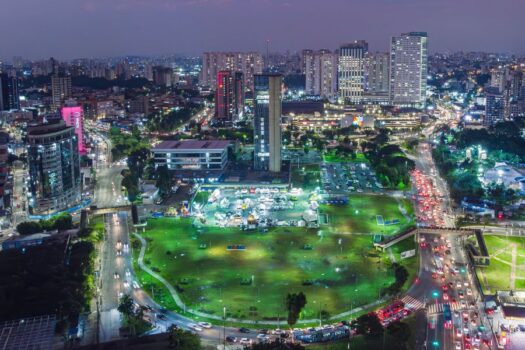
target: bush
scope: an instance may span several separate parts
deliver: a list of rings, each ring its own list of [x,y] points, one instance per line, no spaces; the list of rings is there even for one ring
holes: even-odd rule
[[[22,235],[29,235],[41,232],[44,230],[39,222],[26,221],[21,223],[17,225],[16,229],[19,234]]]

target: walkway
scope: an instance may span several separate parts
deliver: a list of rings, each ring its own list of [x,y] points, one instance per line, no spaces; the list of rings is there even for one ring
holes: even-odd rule
[[[133,233],[141,242],[141,247],[137,263],[140,268],[158,280],[167,288],[176,304],[180,309],[193,314],[197,316],[209,319],[222,321],[224,319],[219,316],[201,312],[188,307],[182,301],[174,287],[164,278],[150,269],[143,262],[147,244],[146,240],[142,236],[137,233]],[[327,320],[340,320],[351,315],[377,306],[387,301],[383,299],[380,299],[372,303],[332,316]],[[249,324],[264,324],[277,326],[282,325],[282,322],[274,321],[262,321],[246,320],[234,318],[227,318],[226,321],[231,322]],[[296,323],[301,324],[315,323],[320,321],[318,319],[307,319],[305,320],[300,320]]]

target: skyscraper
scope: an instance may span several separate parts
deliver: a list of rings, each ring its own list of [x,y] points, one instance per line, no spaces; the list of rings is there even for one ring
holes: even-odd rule
[[[244,108],[244,93],[242,72],[234,72],[227,70],[223,71],[219,71],[217,75],[217,82],[215,98],[215,118],[218,122],[230,124],[236,121],[242,116]]]
[[[281,168],[281,133],[282,99],[281,91],[282,81],[282,76],[279,74],[254,75],[254,168],[257,170],[268,170],[272,172],[280,172]]]
[[[365,60],[365,91],[372,93],[387,93],[389,89],[389,62],[390,58],[389,53],[378,52],[374,53],[367,53]]]
[[[484,124],[488,126],[504,120],[504,101],[503,96],[497,87],[489,87],[486,91],[486,98],[485,113]]]
[[[3,110],[20,109],[19,95],[18,88],[18,80],[14,77],[10,77],[5,73],[0,73],[0,111]]]
[[[222,70],[230,70],[233,72],[243,72],[244,86],[253,92],[253,84],[254,74],[261,74],[263,70],[263,59],[261,54],[257,52],[204,52],[202,59],[202,68],[199,81],[202,86],[216,86],[217,80],[217,73]]]
[[[71,77],[66,75],[54,74],[51,79],[52,97],[52,110],[57,111],[59,110],[63,102],[67,99],[71,97]]]
[[[411,32],[409,33],[404,33],[399,36],[392,37],[391,43],[390,60],[390,102],[395,105],[417,107],[424,107],[426,99],[427,75],[427,33],[423,32]]]
[[[29,212],[33,214],[52,214],[77,205],[81,199],[81,186],[80,163],[78,149],[78,143],[74,128],[66,126],[64,121],[57,118],[45,124],[31,126],[27,127],[29,182],[28,188],[29,196]]]
[[[83,108],[77,105],[75,101],[66,101],[65,106],[61,108],[61,115],[63,119],[68,127],[73,127],[75,131],[77,138],[78,146],[78,150],[81,154],[85,154],[86,152],[84,141],[83,128]]]
[[[359,40],[352,43],[341,46],[339,51],[338,68],[338,89],[339,97],[351,103],[360,103],[362,100],[362,96],[364,89],[364,64],[365,56],[368,51],[368,43],[363,40]]]
[[[303,58],[305,61],[305,92],[308,94],[321,96],[321,97],[330,99],[335,97],[337,86],[337,54],[325,49],[316,52],[309,50],[303,50]]]

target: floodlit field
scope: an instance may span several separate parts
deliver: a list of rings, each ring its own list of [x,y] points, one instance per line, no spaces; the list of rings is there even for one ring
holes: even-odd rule
[[[223,306],[227,308],[228,316],[248,320],[274,320],[285,317],[283,302],[287,293],[305,292],[308,302],[302,318],[318,318],[321,311],[324,318],[377,300],[381,288],[394,281],[387,257],[373,249],[371,236],[336,234],[322,230],[299,228],[274,228],[265,233],[257,231],[248,232],[230,228],[194,227],[189,219],[159,218],[149,220],[146,232],[142,235],[149,241],[145,260],[148,266],[168,280],[178,291],[184,302],[190,307],[212,314],[222,315]],[[145,290],[155,292],[156,298],[169,308],[173,306],[166,292],[143,272],[139,272],[139,278]],[[232,245],[243,245],[247,249],[236,251],[227,249]],[[409,271],[414,271],[415,263],[413,258],[408,264]]]
[[[380,195],[350,195],[348,204],[343,206],[333,206],[323,205],[320,209],[321,214],[326,214],[330,230],[337,233],[369,233],[389,235],[397,233],[409,227],[414,224],[413,215],[413,208],[409,201],[402,199],[397,200],[391,197]],[[399,224],[389,225],[378,225],[377,216],[381,216],[386,221],[399,220]]]
[[[477,274],[484,289],[484,293],[494,293],[498,290],[525,290],[525,238],[485,235],[484,237],[491,259],[489,267],[482,267],[477,269]]]

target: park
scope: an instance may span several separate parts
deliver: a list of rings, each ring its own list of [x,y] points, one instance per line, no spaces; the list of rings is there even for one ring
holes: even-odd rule
[[[215,225],[212,219],[204,221],[202,217],[213,218],[218,206],[209,205],[210,212],[206,212],[207,205],[202,206],[200,220],[195,217],[165,217],[149,218],[141,236],[147,241],[144,263],[172,285],[187,308],[215,316],[222,316],[225,310],[228,318],[253,322],[280,321],[286,321],[285,301],[287,294],[303,292],[307,298],[307,304],[301,314],[301,320],[326,319],[354,308],[372,304],[385,295],[385,289],[394,283],[395,279],[392,263],[397,261],[409,271],[409,279],[415,275],[417,258],[401,260],[399,250],[415,249],[413,242],[406,242],[386,253],[376,251],[373,246],[373,237],[392,235],[413,226],[413,210],[410,201],[382,195],[350,195],[347,204],[341,205],[322,204],[318,207],[320,222],[316,227],[282,226],[272,226],[250,230],[245,227],[221,226]],[[178,309],[166,288],[146,272],[136,267],[139,284],[167,309]],[[135,263],[140,245],[135,242],[134,247]],[[300,202],[297,207],[309,207]],[[199,195],[200,199],[208,196]]]

